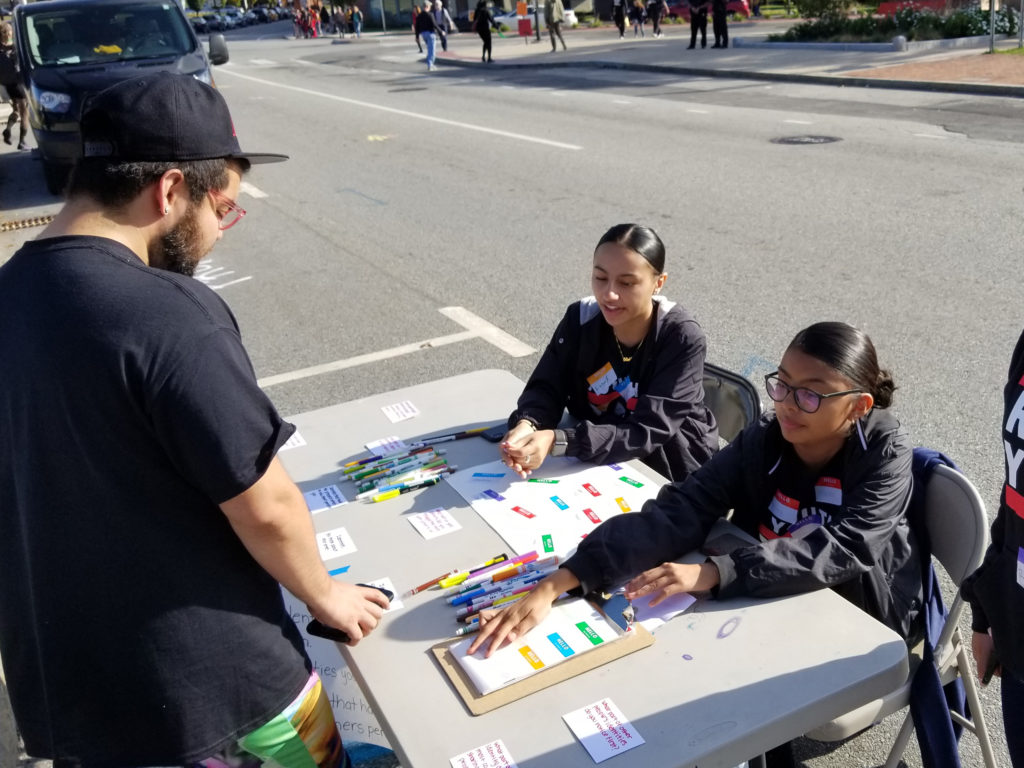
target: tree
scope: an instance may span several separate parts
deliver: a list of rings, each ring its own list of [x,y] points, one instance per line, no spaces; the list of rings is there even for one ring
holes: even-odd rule
[[[203,8],[204,0],[186,0],[189,8],[193,11],[199,13]]]

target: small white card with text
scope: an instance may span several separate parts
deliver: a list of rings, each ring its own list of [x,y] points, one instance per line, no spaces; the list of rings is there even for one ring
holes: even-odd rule
[[[344,527],[339,527],[324,532],[318,533],[316,537],[321,559],[326,561],[358,550]]]
[[[413,418],[421,413],[418,409],[411,401],[406,400],[399,403],[381,407],[381,409],[390,421],[394,423]]]
[[[279,450],[279,452],[306,445],[307,443],[298,430],[296,430],[290,438],[283,444]]]
[[[389,591],[394,596],[390,602],[389,607],[383,613],[389,613],[395,610],[401,609],[404,605],[398,596],[398,592],[395,587],[392,581],[389,577],[384,577],[376,580],[361,582],[367,585],[376,587],[380,587]]]
[[[501,739],[474,749],[450,759],[450,768],[516,768],[516,763]]]
[[[303,494],[308,507],[311,513],[315,514],[332,507],[342,505],[348,503],[339,488],[335,485],[331,485],[305,492]]]
[[[426,539],[431,539],[461,529],[461,525],[444,509],[439,507],[426,512],[410,515],[408,519],[415,529]]]
[[[645,743],[643,739],[612,701],[606,698],[563,716],[563,719],[596,763],[600,762]]]

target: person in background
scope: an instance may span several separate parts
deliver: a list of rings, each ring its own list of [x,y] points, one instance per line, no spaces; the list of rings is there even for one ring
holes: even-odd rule
[[[358,6],[352,6],[352,17],[353,31],[356,37],[361,39],[361,32],[363,21],[363,14],[361,10]]]
[[[436,36],[440,31],[431,8],[431,0],[425,0],[425,4],[416,17],[414,29],[417,35],[421,37],[426,48],[426,61],[428,71],[433,71],[435,67],[435,56]]]
[[[628,0],[612,0],[613,20],[619,32],[619,38],[624,40],[625,24],[627,9],[626,4]]]
[[[727,0],[711,0],[711,5],[713,32],[715,41],[711,48],[728,48],[728,21]]]
[[[1024,338],[1022,333],[1013,352],[1003,393],[1002,435],[1004,451],[1004,481],[997,515],[991,527],[991,541],[982,564],[962,585],[961,592],[972,608],[972,648],[979,679],[986,685],[994,674],[1001,679],[1000,690],[1004,727],[1011,763],[1016,768],[1024,768],[1024,469]]]
[[[487,0],[478,0],[474,13],[473,28],[481,38],[482,42],[482,61],[487,62],[493,61],[492,54],[492,41],[491,28],[498,29],[490,10]]]
[[[552,52],[557,51],[556,38],[561,42],[563,50],[567,50],[561,29],[565,16],[564,8],[562,4],[563,0],[545,0],[544,7],[544,16],[551,40]]]
[[[912,446],[899,422],[889,411],[895,386],[890,375],[879,367],[873,343],[862,331],[840,322],[822,322],[801,330],[784,351],[777,370],[765,377],[766,391],[776,406],[681,482],[668,484],[638,512],[609,518],[581,541],[575,554],[527,595],[502,611],[482,611],[480,633],[468,649],[469,654],[485,647],[487,655],[528,632],[549,613],[553,601],[566,592],[573,595],[611,592],[623,584],[626,599],[646,601],[651,607],[680,592],[709,592],[714,599],[747,596],[768,598],[830,588],[902,636],[911,647],[922,635],[922,574],[919,550],[907,517],[912,487]],[[708,541],[706,561],[690,565],[673,562],[702,545],[715,522],[732,512],[731,521],[758,543],[740,541],[719,551]],[[789,743],[767,753],[771,768],[795,764]],[[1018,614],[1005,619],[1019,624]]]
[[[541,466],[547,457],[564,455],[604,465],[637,458],[670,480],[681,480],[708,460],[719,447],[715,418],[704,405],[703,377],[706,343],[703,331],[690,311],[660,295],[666,281],[664,244],[652,228],[630,223],[613,226],[600,239],[592,256],[591,281],[593,295],[569,306],[536,367],[508,421],[509,431],[500,447],[503,462],[524,477]],[[559,425],[566,410],[576,423],[561,429]]]
[[[69,179],[66,203],[44,230],[0,267],[0,560],[0,651],[16,720],[29,755],[53,759],[62,766],[224,766],[255,758],[286,768],[344,768],[350,764],[325,691],[282,596],[283,585],[324,624],[342,630],[356,643],[375,629],[389,601],[377,590],[333,580],[321,561],[306,500],[276,455],[296,429],[284,421],[258,385],[235,318],[219,295],[192,276],[205,255],[246,213],[237,203],[242,176],[251,164],[287,158],[242,152],[224,96],[190,75],[157,72],[119,82],[87,100],[81,119],[82,153]]]
[[[653,34],[655,38],[659,38],[663,36],[661,29],[661,19],[668,14],[668,8],[666,0],[650,0],[647,7],[647,13],[652,23]]]
[[[419,52],[422,53],[423,49],[419,34],[416,30],[416,20],[422,9],[419,5],[413,5],[412,10],[412,23],[411,28],[414,33],[414,37],[416,41]]]
[[[340,6],[334,10],[333,20],[335,31],[341,39],[346,37],[346,22],[344,13]]]
[[[17,150],[28,151],[29,147],[26,141],[29,125],[27,96],[20,81],[16,51],[13,44],[13,30],[9,22],[0,22],[0,83],[4,88],[11,102],[12,109],[2,134],[4,143],[12,145],[12,128],[15,123],[20,123]]]
[[[433,14],[436,22],[443,51],[447,51],[447,38],[454,26],[447,10],[443,5],[441,0],[434,0],[433,5]]]
[[[320,29],[320,34],[322,35],[327,34],[330,23],[330,16],[326,6],[321,6],[319,13]]]
[[[702,48],[706,48],[707,30],[708,0],[688,0],[690,11],[691,38],[688,49],[695,49],[698,33],[700,34]]]
[[[629,10],[629,14],[634,33],[634,38],[638,36],[645,38],[644,25],[646,13],[643,0],[633,0],[632,5]]]

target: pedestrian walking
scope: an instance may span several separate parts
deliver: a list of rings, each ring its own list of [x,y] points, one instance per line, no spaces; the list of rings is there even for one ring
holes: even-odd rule
[[[626,4],[626,0],[612,0],[613,6],[613,19],[615,24],[618,29],[620,39],[624,39],[626,12],[627,14]]]
[[[661,19],[668,15],[668,8],[666,0],[650,0],[647,7],[647,13],[652,23],[652,29],[654,37],[659,38],[663,36],[661,29]]]
[[[561,42],[563,50],[568,50],[561,31],[565,16],[563,4],[563,0],[545,0],[544,9],[544,18],[550,35],[552,52],[557,51],[556,38]]]
[[[80,121],[83,156],[72,170],[64,206],[48,226],[0,267],[0,563],[0,647],[14,714],[28,754],[67,766],[171,766],[263,764],[341,768],[350,764],[326,693],[282,596],[282,585],[323,624],[340,629],[356,642],[375,629],[388,602],[380,591],[332,579],[321,561],[308,507],[276,454],[294,433],[258,385],[235,318],[219,294],[192,277],[200,261],[245,213],[237,203],[242,176],[253,163],[285,160],[283,156],[243,153],[226,103],[218,90],[189,75],[157,72],[119,82],[88,100]]]
[[[423,54],[423,49],[419,34],[416,30],[416,20],[422,9],[420,5],[413,5],[412,10],[412,21],[411,28],[414,33],[414,35],[419,52]]]
[[[415,27],[416,34],[421,37],[426,48],[426,59],[428,72],[435,70],[435,50],[436,40],[435,36],[439,34],[439,28],[430,7],[430,0],[427,1],[416,18]]]
[[[694,49],[696,44],[697,37],[699,32],[701,40],[701,48],[706,48],[707,30],[708,0],[688,0],[690,11],[691,40],[688,49]]]
[[[438,27],[440,40],[443,51],[447,52],[447,38],[454,25],[448,12],[440,0],[434,0],[432,12]]]
[[[711,48],[728,48],[727,7],[727,0],[711,0],[711,6],[713,30],[715,41]]]
[[[492,27],[497,31],[497,26],[491,13],[487,0],[478,0],[474,13],[473,28],[478,34],[482,41],[482,61],[487,62],[492,62],[492,38],[491,31]]]
[[[634,33],[634,38],[638,37],[645,38],[644,25],[646,13],[643,0],[633,0],[632,6],[630,7],[629,14]]]
[[[340,7],[334,11],[333,19],[336,33],[337,33],[341,39],[346,37],[346,26],[344,13]]]
[[[320,27],[320,35],[327,34],[331,22],[329,13],[327,10],[326,6],[321,6],[319,13]]]
[[[20,123],[17,150],[28,151],[29,147],[26,141],[28,130],[28,110],[27,95],[20,81],[16,53],[13,43],[13,31],[10,23],[4,22],[0,24],[0,84],[4,88],[11,103],[12,110],[2,134],[4,143],[12,144],[12,128],[15,123]]]
[[[352,13],[353,32],[357,38],[361,38],[361,32],[363,20],[363,14],[361,10],[358,6],[353,6]]]

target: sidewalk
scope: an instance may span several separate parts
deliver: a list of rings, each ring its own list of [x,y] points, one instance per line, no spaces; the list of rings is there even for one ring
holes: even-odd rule
[[[563,30],[569,50],[552,53],[546,31],[539,42],[527,42],[512,33],[494,40],[495,63],[488,65],[479,60],[480,45],[477,36],[465,33],[449,37],[449,52],[439,54],[438,63],[443,66],[510,68],[588,67],[674,73],[679,75],[781,81],[846,86],[877,87],[1024,97],[1024,56],[988,55],[987,40],[981,48],[896,51],[879,46],[874,50],[838,50],[814,44],[791,44],[775,49],[764,43],[768,34],[784,31],[793,21],[755,21],[730,24],[730,48],[722,50],[702,49],[688,50],[689,25],[664,24],[664,38],[634,39],[628,29],[626,39],[619,40],[614,26]],[[999,48],[1016,48],[1016,38],[996,42]]]

